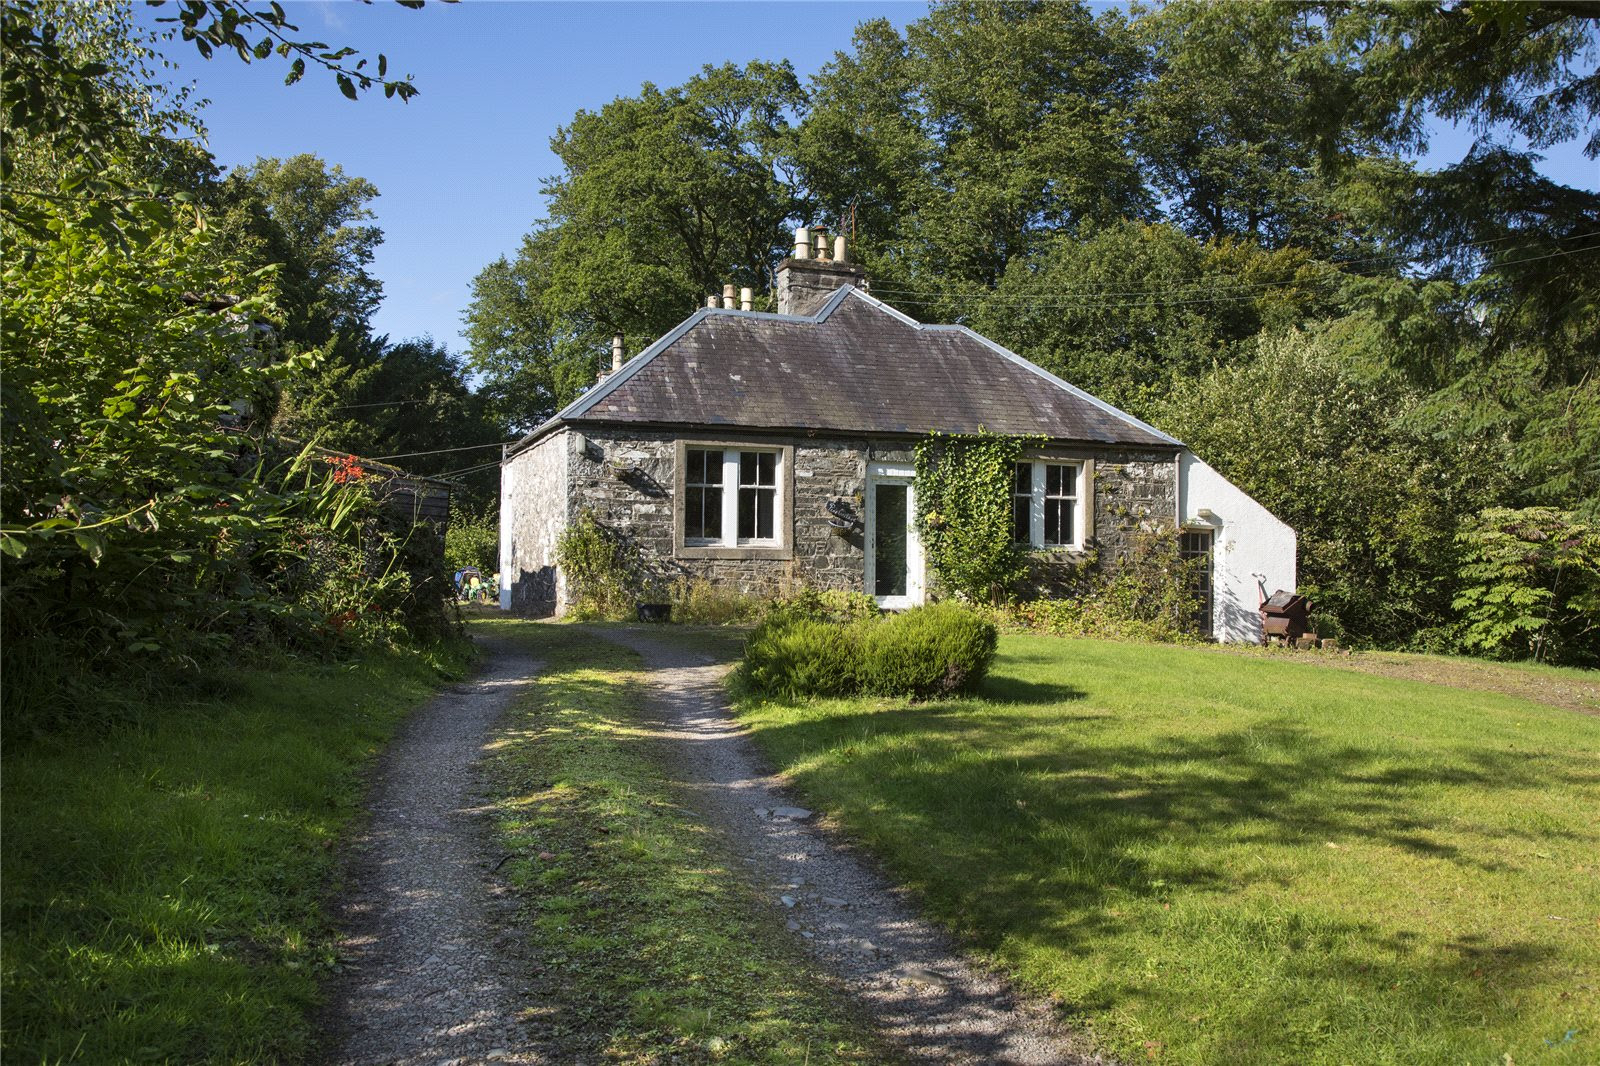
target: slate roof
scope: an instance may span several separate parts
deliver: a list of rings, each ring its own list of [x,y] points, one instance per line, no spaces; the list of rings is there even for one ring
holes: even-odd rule
[[[1175,439],[1086,393],[965,327],[923,325],[851,286],[843,286],[811,317],[703,308],[519,443],[518,449],[560,425],[596,422],[781,430],[794,429],[854,435],[922,435],[928,432],[1042,434],[1055,440],[1170,448],[1182,446]]]

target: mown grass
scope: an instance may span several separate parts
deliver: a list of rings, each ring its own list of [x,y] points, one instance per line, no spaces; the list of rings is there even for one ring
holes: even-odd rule
[[[771,759],[809,799],[875,850],[938,918],[1036,990],[1049,994],[1122,1061],[1189,1063],[1572,1063],[1600,1062],[1600,720],[1505,695],[1329,670],[1311,663],[1217,655],[1205,650],[1008,635],[981,699],[917,705],[863,700],[791,704],[742,698],[737,709]]]
[[[497,789],[502,839],[512,858],[503,869],[522,893],[549,1012],[542,1020],[563,1061],[811,1064],[892,1061],[829,985],[784,937],[717,834],[684,806],[660,741],[652,738],[640,711],[646,697],[638,656],[572,626],[480,621],[474,627],[532,640],[543,666],[533,691],[513,712],[488,764]]]
[[[308,1046],[307,1012],[318,1002],[318,982],[332,963],[331,933],[322,908],[333,867],[335,841],[360,802],[361,765],[382,746],[402,717],[445,678],[463,673],[469,651],[462,645],[425,652],[386,653],[343,664],[293,663],[234,672],[212,698],[120,709],[121,724],[106,730],[65,732],[6,746],[3,781],[3,1043],[6,1062],[163,1062],[253,1063],[299,1060]]]

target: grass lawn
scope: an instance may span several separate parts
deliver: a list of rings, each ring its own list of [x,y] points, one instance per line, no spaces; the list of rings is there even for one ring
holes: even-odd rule
[[[509,715],[490,762],[507,861],[503,871],[522,892],[549,1013],[539,1021],[559,1049],[551,1058],[564,1062],[809,1064],[893,1061],[839,995],[776,927],[769,898],[759,897],[717,835],[691,813],[669,783],[675,776],[641,714],[645,694],[639,656],[568,625],[479,620],[473,628],[527,639],[544,665],[531,693]]]
[[[939,918],[1033,989],[1049,994],[1125,1063],[1591,1064],[1600,1061],[1600,719],[1507,695],[1329,669],[1315,664],[1194,649],[1007,635],[982,698],[920,705],[868,700],[784,704],[741,699],[739,712],[771,759],[811,801],[869,845]]]
[[[306,1017],[333,956],[322,905],[332,871],[334,843],[361,798],[359,768],[386,740],[407,711],[465,666],[465,649],[396,653],[333,665],[301,663],[230,673],[211,697],[139,709],[137,724],[7,745],[3,767],[3,1043],[6,1062],[270,1062],[299,1060],[307,1049]]]

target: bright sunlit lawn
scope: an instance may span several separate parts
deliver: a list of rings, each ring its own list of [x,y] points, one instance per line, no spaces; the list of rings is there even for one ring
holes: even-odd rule
[[[790,705],[744,701],[739,711],[777,767],[924,896],[928,910],[1034,989],[1046,992],[1125,1063],[1595,1063],[1600,1051],[1600,718],[1501,695],[1195,649],[1009,635],[981,699],[914,706],[869,700]]]

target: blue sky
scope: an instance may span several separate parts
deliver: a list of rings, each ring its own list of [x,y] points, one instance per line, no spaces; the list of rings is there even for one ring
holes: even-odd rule
[[[293,88],[281,84],[287,66],[278,60],[246,66],[227,55],[203,62],[188,44],[169,46],[182,79],[192,80],[211,102],[205,112],[213,155],[226,167],[309,151],[375,183],[382,195],[373,205],[386,238],[373,267],[386,292],[374,326],[398,339],[427,333],[459,350],[459,326],[474,274],[499,255],[511,255],[544,209],[539,182],[559,169],[548,140],[578,109],[595,109],[649,81],[665,86],[681,83],[707,63],[789,59],[803,79],[849,45],[855,24],[881,15],[902,27],[925,12],[926,4],[909,1],[626,3],[471,2],[409,11],[381,1],[373,6],[325,1],[284,4],[304,34],[371,55],[387,53],[391,74],[411,74],[422,92],[407,105],[372,92],[354,103],[342,97],[330,78],[311,73]],[[1565,184],[1600,189],[1600,169],[1572,143],[1548,151],[1544,171]],[[1463,154],[1471,139],[1463,132],[1439,130],[1429,160],[1448,163]],[[157,8],[139,16],[147,21],[166,13]]]

